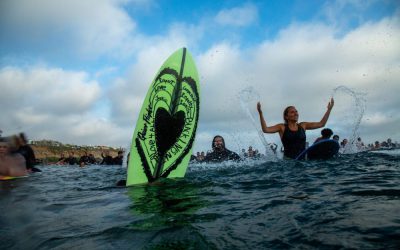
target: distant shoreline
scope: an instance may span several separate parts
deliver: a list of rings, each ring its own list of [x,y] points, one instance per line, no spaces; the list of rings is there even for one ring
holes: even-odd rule
[[[108,146],[83,146],[68,144],[64,144],[60,142],[48,140],[42,140],[40,141],[31,141],[29,144],[34,151],[37,160],[51,163],[52,162],[57,162],[63,153],[66,158],[70,152],[74,152],[74,156],[78,158],[85,154],[83,153],[93,154],[96,159],[102,159],[101,154],[108,151],[112,157],[117,156],[118,151],[125,149],[121,148],[116,148]]]

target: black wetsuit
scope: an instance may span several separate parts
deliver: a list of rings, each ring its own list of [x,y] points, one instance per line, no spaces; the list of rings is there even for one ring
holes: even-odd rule
[[[306,136],[305,131],[299,124],[298,126],[298,130],[296,131],[291,131],[288,126],[289,125],[285,124],[285,130],[281,139],[282,143],[284,147],[284,156],[290,158],[295,159],[301,152],[305,150],[306,142]]]
[[[220,162],[230,160],[236,161],[240,161],[241,159],[239,155],[227,149],[225,149],[221,151],[217,151],[215,150],[205,156],[205,162],[215,162],[213,163]]]
[[[78,163],[78,162],[77,158],[76,158],[72,156],[69,157],[64,160],[64,162],[70,165],[74,165]]]
[[[89,155],[88,159],[88,163],[91,164],[96,164],[96,160],[94,156],[93,155]]]
[[[103,158],[102,162],[99,164],[104,165],[114,165],[114,160],[111,156],[107,155],[108,156],[103,157],[105,156],[102,156]]]
[[[83,163],[86,164],[84,165],[89,164],[89,157],[85,155],[83,157],[82,155],[80,159],[79,160],[79,164]]]
[[[21,145],[17,151],[17,153],[19,153],[24,156],[26,163],[26,168],[29,169],[33,169],[35,164],[36,164],[36,160],[34,152],[32,148],[28,145],[23,145],[22,147]]]
[[[123,156],[117,156],[113,158],[113,161],[114,165],[122,165],[123,161]]]

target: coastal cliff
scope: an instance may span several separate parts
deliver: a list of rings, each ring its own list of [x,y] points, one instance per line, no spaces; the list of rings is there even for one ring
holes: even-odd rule
[[[55,162],[59,159],[61,154],[64,154],[65,157],[68,157],[69,153],[72,152],[74,153],[74,156],[78,158],[82,156],[85,152],[89,154],[93,154],[96,159],[101,159],[101,154],[104,153],[104,154],[108,151],[111,156],[115,157],[120,150],[125,151],[121,148],[117,148],[106,146],[83,146],[67,144],[64,144],[60,142],[47,140],[42,140],[40,141],[31,141],[30,145],[34,151],[36,158],[40,161]]]

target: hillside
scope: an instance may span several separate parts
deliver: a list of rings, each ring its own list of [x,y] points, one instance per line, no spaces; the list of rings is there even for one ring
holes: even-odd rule
[[[93,154],[95,157],[100,159],[102,153],[106,153],[108,151],[112,157],[117,156],[117,152],[124,149],[119,148],[115,148],[106,146],[82,146],[67,144],[63,144],[59,142],[46,140],[40,141],[32,141],[30,144],[35,153],[36,159],[44,161],[53,162],[60,158],[60,154],[64,154],[67,158],[70,152],[74,152],[75,157],[79,158],[81,156],[86,152],[89,154]]]

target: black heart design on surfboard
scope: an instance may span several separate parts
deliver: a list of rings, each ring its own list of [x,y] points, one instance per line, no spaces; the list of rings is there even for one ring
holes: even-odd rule
[[[156,112],[155,119],[155,134],[157,150],[160,157],[162,157],[177,141],[182,132],[185,122],[185,114],[183,111],[179,111],[174,114],[170,114],[170,112],[163,108],[159,108]]]

